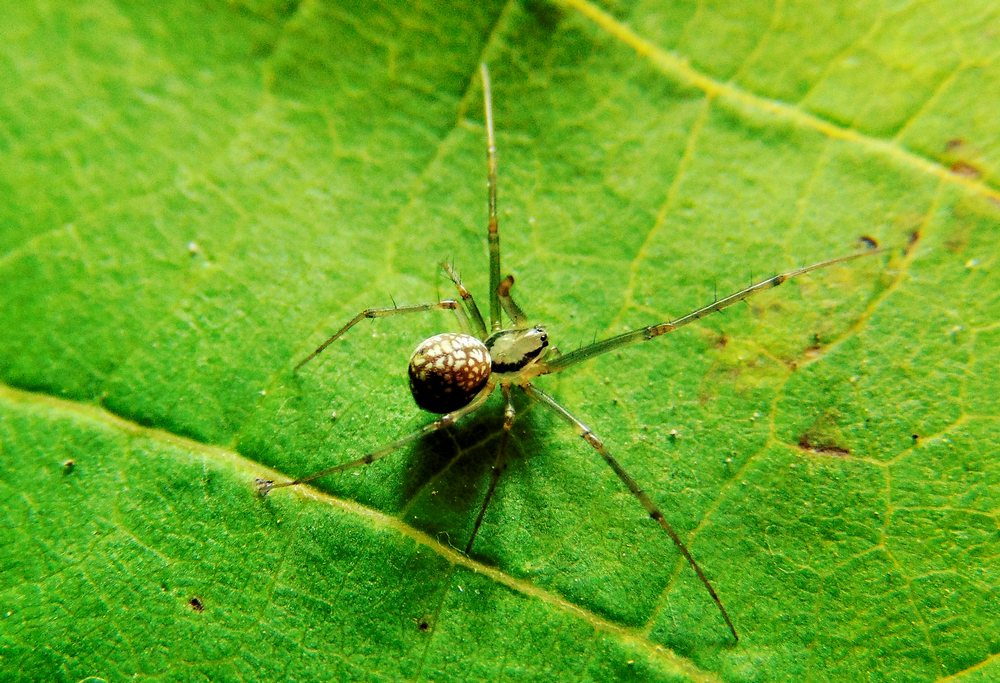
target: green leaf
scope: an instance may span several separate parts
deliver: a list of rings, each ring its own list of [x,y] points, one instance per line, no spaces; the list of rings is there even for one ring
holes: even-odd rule
[[[20,3],[5,7],[0,57],[0,327],[0,677],[6,680],[283,679],[987,680],[998,677],[998,456],[1000,301],[998,294],[1000,13],[993,3],[681,3],[564,1],[339,7],[324,3]],[[443,312],[363,323],[295,375],[292,366],[359,309],[454,296],[436,264],[452,260],[482,305],[488,301],[481,59],[491,65],[499,152],[503,271],[516,275],[518,301],[563,349],[685,313],[760,276],[853,251],[861,234],[879,240],[887,252],[811,274],[652,343],[615,352],[538,383],[594,429],[675,526],[715,585],[743,637],[734,645],[703,585],[597,454],[541,408],[519,399],[509,461],[470,558],[461,554],[489,482],[503,408],[496,398],[463,425],[430,436],[374,465],[258,499],[252,479],[292,477],[352,459],[426,423],[408,395],[405,362],[419,340],[456,324]]]

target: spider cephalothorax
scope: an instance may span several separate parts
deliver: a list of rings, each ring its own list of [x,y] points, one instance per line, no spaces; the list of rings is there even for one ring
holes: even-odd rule
[[[493,334],[485,341],[485,345],[489,350],[491,355],[493,372],[505,374],[518,373],[524,370],[530,365],[541,359],[548,346],[548,336],[543,326],[536,326],[531,328],[502,330]]]
[[[500,279],[500,247],[496,205],[496,158],[488,71],[481,65],[487,138],[488,207],[489,219],[487,235],[490,255],[489,328],[469,291],[449,264],[442,267],[457,289],[460,300],[447,299],[424,304],[365,309],[295,366],[295,372],[361,320],[437,310],[453,310],[463,332],[438,334],[420,343],[411,356],[409,367],[410,388],[417,406],[441,417],[363,456],[290,481],[278,483],[257,479],[258,490],[264,496],[273,488],[302,484],[341,471],[373,463],[426,434],[449,426],[480,408],[499,385],[505,402],[503,427],[490,484],[464,551],[469,553],[506,462],[506,445],[516,416],[511,391],[517,389],[565,422],[603,459],[676,546],[709,593],[734,637],[738,640],[737,632],[717,593],[677,532],[673,529],[649,494],[631,477],[594,432],[553,398],[532,383],[537,377],[562,371],[607,352],[654,339],[802,274],[880,250],[872,249],[795,269],[754,284],[674,320],[660,322],[593,343],[561,356],[550,346],[545,327],[528,325],[528,317],[512,299],[513,276]],[[512,326],[504,327],[503,312]],[[872,238],[866,239],[869,247],[877,246]]]

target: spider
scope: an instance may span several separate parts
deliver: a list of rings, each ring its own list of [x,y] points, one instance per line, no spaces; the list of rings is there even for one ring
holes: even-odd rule
[[[464,550],[469,554],[506,462],[507,445],[515,417],[512,391],[519,390],[570,426],[600,456],[675,545],[711,597],[736,642],[740,636],[714,587],[679,535],[650,497],[623,467],[594,432],[550,395],[533,384],[536,377],[562,372],[602,354],[656,338],[808,272],[882,251],[872,238],[863,239],[865,250],[791,270],[755,283],[678,318],[626,332],[561,355],[550,343],[544,325],[530,325],[528,317],[510,295],[515,281],[511,275],[500,278],[500,244],[497,211],[497,163],[489,73],[485,64],[481,64],[487,149],[489,278],[489,325],[451,264],[440,265],[457,290],[459,297],[421,304],[367,309],[355,316],[294,367],[297,372],[362,320],[448,309],[455,314],[462,333],[446,332],[427,338],[416,347],[409,361],[409,387],[418,407],[441,416],[424,426],[354,460],[335,465],[287,482],[256,479],[257,491],[265,497],[272,489],[299,485],[343,471],[372,464],[424,435],[449,427],[483,406],[499,386],[505,406],[498,452],[491,471],[490,483]],[[501,315],[506,316],[511,325],[505,325]]]

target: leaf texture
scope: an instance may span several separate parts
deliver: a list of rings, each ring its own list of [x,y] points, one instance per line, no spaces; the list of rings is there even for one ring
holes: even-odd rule
[[[349,5],[345,3],[22,3],[5,7],[0,57],[0,327],[0,679],[13,680],[543,679],[988,681],[1000,675],[998,419],[1000,160],[1000,10],[991,2],[671,3],[501,2]],[[257,499],[253,477],[288,478],[354,458],[427,422],[407,393],[405,362],[418,341],[456,325],[444,312],[363,323],[297,374],[292,366],[362,308],[454,296],[436,264],[451,261],[483,305],[488,283],[480,60],[491,67],[499,151],[503,272],[515,274],[517,299],[563,350],[687,312],[758,277],[855,250],[860,235],[877,240],[887,253],[814,273],[649,344],[616,352],[539,383],[591,426],[667,514],[713,581],[743,636],[736,646],[690,568],[598,456],[540,408],[520,401],[509,461],[471,557],[462,555],[495,459],[502,408],[495,399],[465,424],[433,435],[372,466]]]

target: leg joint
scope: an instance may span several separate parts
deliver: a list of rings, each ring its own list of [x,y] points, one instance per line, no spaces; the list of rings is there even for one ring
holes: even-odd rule
[[[589,444],[596,449],[601,450],[604,448],[604,444],[593,432],[588,429],[581,433],[581,437]]]
[[[660,323],[662,324],[653,325],[646,328],[644,337],[647,341],[667,333],[673,330],[675,326],[670,323]]]

